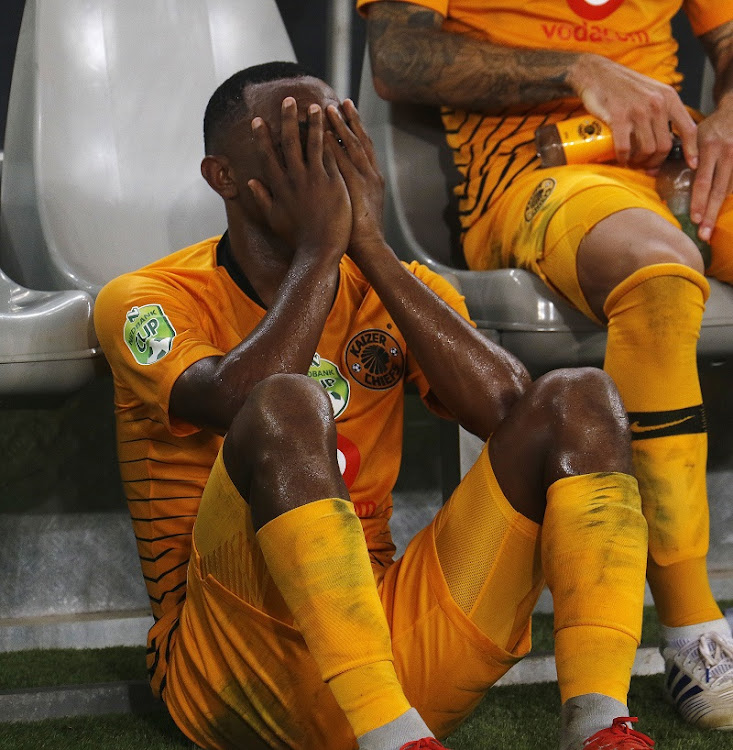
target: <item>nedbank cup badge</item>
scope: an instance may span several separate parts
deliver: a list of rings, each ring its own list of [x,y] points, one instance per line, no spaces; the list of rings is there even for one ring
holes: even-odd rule
[[[308,372],[308,376],[318,381],[328,394],[335,418],[342,414],[348,405],[350,392],[350,387],[347,379],[343,377],[338,368],[334,363],[322,357],[316,352],[313,357],[311,365]]]
[[[524,213],[524,220],[528,223],[532,220],[546,202],[554,190],[557,183],[554,178],[546,178],[541,181],[535,189],[527,202]]]
[[[367,329],[354,336],[348,344],[345,353],[345,360],[351,376],[360,384],[370,389],[381,390],[391,388],[401,380],[404,369],[404,355],[396,339],[386,332],[380,329]]]
[[[171,350],[176,331],[159,304],[148,304],[140,306],[135,306],[127,312],[123,332],[125,342],[137,362],[142,365],[151,365],[166,356]]]

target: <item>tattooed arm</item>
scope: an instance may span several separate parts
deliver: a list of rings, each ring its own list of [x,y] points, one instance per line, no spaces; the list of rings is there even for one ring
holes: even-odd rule
[[[671,148],[670,121],[681,135],[686,156],[694,164],[697,156],[696,127],[673,88],[627,68],[599,55],[551,50],[510,48],[442,29],[443,18],[439,13],[411,3],[383,0],[368,6],[367,24],[371,63],[376,91],[387,100],[403,100],[497,114],[516,107],[526,108],[558,98],[578,96],[589,112],[604,120],[612,128],[618,162],[647,167],[659,166]]]
[[[722,202],[733,190],[733,20],[701,36],[701,40],[712,63],[716,74],[714,93],[717,106],[715,111],[700,124],[698,131],[698,143],[700,155],[699,166],[694,184],[691,205],[691,217],[699,226],[700,238],[709,239]]]
[[[567,79],[569,68],[579,55],[573,53],[510,49],[442,30],[443,16],[422,6],[401,2],[384,1],[370,5],[367,20],[370,55],[376,90],[384,98],[391,100],[404,99],[432,105],[443,105],[489,112],[498,112],[514,105],[531,105],[575,94]]]

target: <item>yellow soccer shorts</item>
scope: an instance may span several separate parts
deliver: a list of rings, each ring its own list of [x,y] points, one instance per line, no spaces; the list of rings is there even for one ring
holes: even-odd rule
[[[631,208],[647,209],[680,226],[656,192],[653,177],[643,172],[613,165],[591,165],[579,164],[534,171],[517,179],[466,233],[463,244],[467,265],[474,270],[519,267],[533,271],[548,285],[594,321],[599,322],[589,307],[581,290],[577,275],[576,262],[577,250],[582,239],[596,224],[616,212]],[[733,284],[733,196],[728,196],[722,206],[711,241],[712,261],[706,274]]]
[[[254,532],[248,507],[229,479],[220,452],[204,493],[194,532],[186,599],[171,648],[164,699],[175,722],[194,743],[207,748],[296,748],[306,750],[349,750],[357,746],[352,730],[320,674],[267,571]],[[539,526],[515,512],[503,495],[494,476],[486,445],[479,459],[432,522],[411,541],[403,556],[386,570],[375,571],[375,578],[391,630],[396,670],[408,699],[439,737],[450,733],[476,706],[487,689],[530,650],[530,614],[543,584],[539,554]],[[454,587],[461,569],[466,571],[466,585],[460,590],[461,606],[453,599],[436,550],[436,534]],[[481,548],[477,543],[476,526],[495,530]]]

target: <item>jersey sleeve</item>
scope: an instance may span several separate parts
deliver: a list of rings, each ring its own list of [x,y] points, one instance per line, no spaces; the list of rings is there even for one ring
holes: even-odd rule
[[[414,5],[421,6],[439,13],[443,18],[447,17],[448,11],[449,0],[396,0],[399,2],[408,2]],[[380,0],[357,0],[357,10],[365,17],[368,6]]]
[[[720,0],[684,0],[683,6],[694,32],[698,37],[728,22],[733,21],[733,3]]]
[[[465,304],[465,299],[449,281],[420,263],[414,261],[407,266],[408,270],[418,278],[462,317],[475,327]],[[452,419],[453,415],[448,411],[432,393],[428,382],[422,370],[408,348],[406,366],[406,380],[415,384],[422,399],[428,408],[439,416]]]
[[[178,377],[195,362],[210,356],[221,356],[225,353],[215,345],[196,313],[196,303],[187,292],[163,281],[140,274],[128,274],[112,281],[102,289],[95,304],[94,317],[96,332],[115,379],[119,408],[145,407],[151,417],[160,421],[175,435],[184,436],[198,432],[198,427],[170,417],[169,404],[171,390]],[[120,399],[127,399],[129,403],[119,403]]]

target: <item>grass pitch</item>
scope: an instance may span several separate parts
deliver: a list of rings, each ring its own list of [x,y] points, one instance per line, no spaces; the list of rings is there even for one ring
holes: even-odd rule
[[[191,750],[193,746],[178,730],[165,712],[81,717],[26,723],[0,724],[0,750]],[[556,748],[559,740],[559,692],[555,683],[501,687],[491,690],[474,713],[445,743],[451,750],[488,750],[492,748],[511,748],[515,750],[543,750]],[[41,650],[0,654],[0,691],[66,684],[79,684],[146,679],[144,649],[136,646],[104,649],[74,650]],[[688,727],[662,699],[662,675],[632,678],[629,702],[631,712],[641,718],[637,728],[655,739],[660,750],[733,750],[733,732],[704,732]],[[539,615],[534,618],[533,634],[536,651],[551,651],[552,643],[552,615]],[[650,645],[658,642],[658,625],[653,608],[645,608],[642,643]],[[733,601],[720,602],[723,609],[733,606]]]

